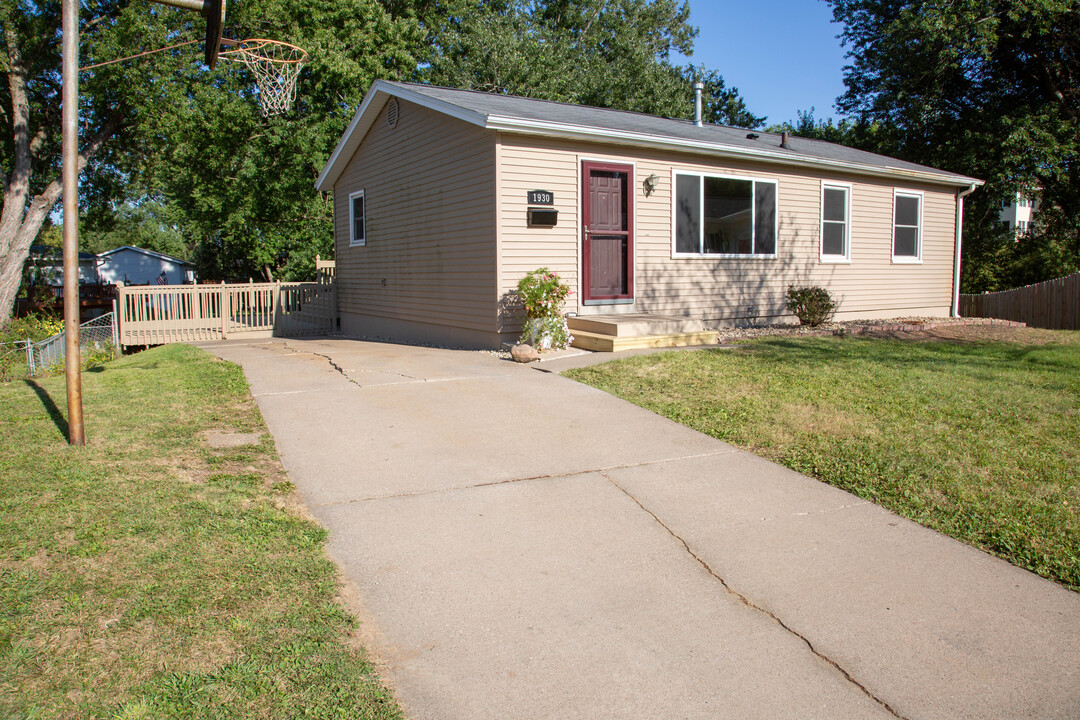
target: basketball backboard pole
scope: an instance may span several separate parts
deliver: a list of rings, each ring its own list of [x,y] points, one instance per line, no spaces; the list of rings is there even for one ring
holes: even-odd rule
[[[207,18],[207,27],[205,49],[205,63],[211,71],[215,67],[221,42],[226,10],[226,0],[150,0],[157,3],[199,12]]]
[[[79,239],[78,190],[78,90],[79,0],[62,0],[62,148],[63,248],[64,282],[63,286],[65,366],[68,416],[68,440],[71,445],[83,446],[86,442],[83,414],[79,328],[80,314],[78,251]],[[200,11],[208,18],[205,48],[205,62],[212,70],[216,63],[220,46],[227,0],[153,0],[168,5]]]
[[[85,445],[81,383],[81,361],[79,337],[80,309],[78,249],[78,74],[78,0],[62,0],[62,161],[63,229],[63,260],[64,264],[63,295],[65,340],[65,361],[69,444],[79,446]]]

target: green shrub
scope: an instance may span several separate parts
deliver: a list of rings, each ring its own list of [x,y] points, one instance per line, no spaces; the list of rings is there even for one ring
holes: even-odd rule
[[[831,317],[836,308],[836,304],[827,290],[821,286],[798,287],[792,285],[787,288],[787,309],[799,318],[801,325],[816,326],[821,325]]]
[[[47,314],[32,314],[19,318],[12,318],[4,323],[0,323],[0,343],[11,343],[29,340],[37,342],[60,333],[64,331],[64,323],[62,318]]]

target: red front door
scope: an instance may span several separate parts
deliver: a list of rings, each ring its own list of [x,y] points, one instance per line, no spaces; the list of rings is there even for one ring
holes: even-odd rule
[[[632,166],[609,163],[587,161],[582,163],[583,231],[583,301],[633,299],[633,217]]]

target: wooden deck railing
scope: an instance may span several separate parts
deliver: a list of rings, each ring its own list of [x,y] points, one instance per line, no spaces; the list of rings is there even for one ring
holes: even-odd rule
[[[995,318],[1023,322],[1032,327],[1076,330],[1080,329],[1080,272],[1072,275],[1007,291],[978,294],[964,294],[960,296],[960,314],[964,317],[976,317]]]
[[[336,271],[336,260],[324,260],[318,255],[316,255],[315,265],[316,269],[316,282],[323,284],[330,284],[334,282]]]
[[[336,289],[334,283],[264,283],[164,286],[119,286],[117,305],[121,346],[153,345],[247,337],[291,336],[325,334],[337,330]]]

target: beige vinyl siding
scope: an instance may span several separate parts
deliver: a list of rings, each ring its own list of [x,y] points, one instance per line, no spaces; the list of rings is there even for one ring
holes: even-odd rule
[[[566,307],[573,309],[578,291],[579,236],[578,163],[575,155],[566,152],[559,143],[535,138],[528,143],[506,142],[507,138],[500,135],[499,152],[499,179],[497,201],[499,232],[499,296],[505,298],[514,291],[519,280],[528,272],[545,266],[557,272],[576,292]],[[554,194],[554,208],[558,210],[557,226],[551,228],[527,227],[527,193],[532,190],[547,190]],[[516,332],[520,326],[513,317],[503,318],[503,331]]]
[[[790,319],[784,306],[788,284],[825,285],[839,301],[841,317],[881,317],[916,314],[947,315],[951,301],[955,189],[923,184],[896,183],[840,173],[826,174],[787,168],[780,170],[761,163],[704,161],[698,156],[670,152],[628,151],[596,144],[543,140],[505,134],[500,137],[499,238],[502,257],[499,292],[508,291],[525,271],[546,264],[568,278],[576,291],[566,309],[578,313],[643,312],[697,317],[719,324]],[[672,194],[673,170],[771,180],[777,183],[778,257],[672,257]],[[580,264],[580,162],[584,159],[605,159],[635,165],[635,304],[630,306],[581,306],[578,276]],[[821,179],[851,184],[850,264],[821,263],[820,258]],[[893,189],[923,192],[922,262],[916,265],[892,262]],[[527,189],[553,189],[560,213],[558,227],[540,232],[524,227]],[[652,173],[658,176],[656,191],[646,198],[641,182]]]
[[[377,319],[377,328],[422,324],[443,325],[480,333],[495,333],[497,312],[494,196],[495,181],[495,147],[493,134],[458,120],[399,99],[399,118],[395,128],[387,126],[384,107],[334,187],[336,253],[340,311],[344,328],[352,316]],[[359,190],[365,191],[366,246],[349,247],[349,193]]]

